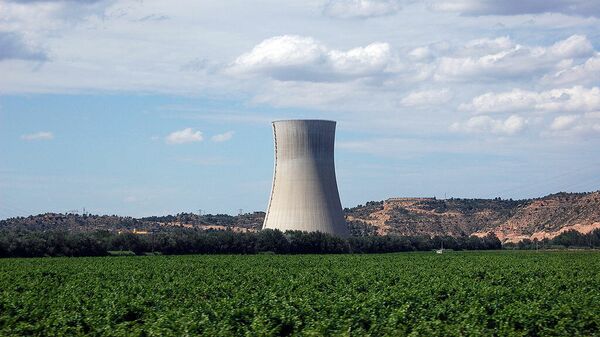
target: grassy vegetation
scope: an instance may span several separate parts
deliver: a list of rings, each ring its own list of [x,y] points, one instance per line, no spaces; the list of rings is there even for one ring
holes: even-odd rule
[[[107,335],[112,336],[179,336],[194,335],[217,336],[261,335],[266,336],[291,335],[346,335],[363,336],[402,335],[473,336],[488,335],[589,336],[599,334],[600,319],[600,252],[453,252],[441,255],[430,253],[408,253],[377,255],[220,255],[4,259],[0,260],[0,336],[36,335],[41,336]]]

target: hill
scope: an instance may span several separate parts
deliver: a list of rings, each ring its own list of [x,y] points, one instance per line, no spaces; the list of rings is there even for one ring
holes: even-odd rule
[[[12,218],[0,221],[0,229],[21,229],[37,231],[59,230],[81,232],[99,231],[120,232],[132,232],[141,234],[161,232],[179,228],[189,228],[221,230],[228,229],[241,232],[257,230],[262,224],[265,214],[264,212],[255,212],[234,216],[223,214],[214,215],[210,214],[200,216],[192,213],[181,213],[176,215],[158,216],[136,218],[113,215],[102,215],[67,213],[48,213],[23,217]]]
[[[587,233],[600,227],[600,191],[586,193],[558,193],[535,199],[518,200],[486,199],[460,199],[454,198],[443,200],[432,198],[392,198],[384,201],[372,202],[346,210],[347,221],[354,223],[360,223],[371,227],[371,231],[381,235],[389,234],[412,235],[446,235],[457,236],[472,235],[483,236],[492,231],[502,242],[516,242],[526,239],[535,239],[552,238],[565,231],[572,230]]]
[[[526,239],[535,239],[552,238],[568,230],[575,230],[585,234],[600,227],[600,191],[587,193],[557,193],[540,198],[520,200],[482,199],[391,198],[384,201],[373,201],[351,208],[345,209],[346,218],[354,235],[379,235],[394,234],[412,236],[416,235],[439,236],[449,235],[454,237],[475,235],[481,237],[493,232],[502,242],[516,242]],[[85,232],[103,230],[114,232],[134,232],[140,234],[161,232],[179,228],[195,228],[205,230],[229,229],[242,232],[259,230],[265,217],[265,212],[253,212],[234,216],[222,214],[212,215],[201,215],[190,213],[139,218],[125,217],[113,215],[67,214],[48,213],[33,216],[12,218],[0,221],[0,229],[24,229],[37,231],[58,230]]]

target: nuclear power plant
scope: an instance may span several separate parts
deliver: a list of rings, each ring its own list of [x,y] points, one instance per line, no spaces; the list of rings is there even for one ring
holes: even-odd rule
[[[272,190],[264,223],[262,229],[297,230],[312,232],[317,231],[343,237],[349,236],[349,231],[344,218],[338,191],[335,173],[334,156],[334,147],[336,122],[324,120],[283,120],[273,122],[275,153],[275,164]]]

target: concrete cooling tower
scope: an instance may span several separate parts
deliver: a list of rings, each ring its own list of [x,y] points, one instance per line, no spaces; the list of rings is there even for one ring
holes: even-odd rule
[[[273,122],[275,149],[275,164],[273,185],[263,229],[296,230],[313,232],[318,231],[344,237],[349,236],[349,231],[344,218],[337,187],[334,162],[334,154],[335,122],[323,120],[284,120]]]

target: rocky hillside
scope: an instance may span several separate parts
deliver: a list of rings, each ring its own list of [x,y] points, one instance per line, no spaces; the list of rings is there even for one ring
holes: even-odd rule
[[[519,200],[483,199],[452,199],[440,200],[433,198],[394,198],[379,202],[373,202],[346,210],[348,222],[359,222],[369,226],[380,235],[392,233],[403,235],[442,235],[446,234],[454,236],[471,235],[483,236],[490,232],[495,233],[503,242],[516,242],[526,238],[531,239],[551,238],[567,230],[575,230],[586,233],[600,227],[600,191],[588,193],[559,193],[536,199]]]

